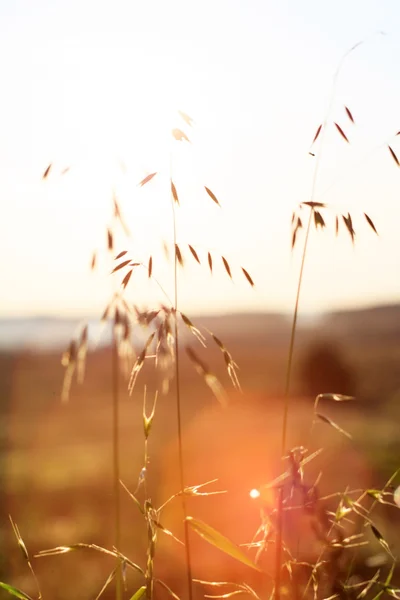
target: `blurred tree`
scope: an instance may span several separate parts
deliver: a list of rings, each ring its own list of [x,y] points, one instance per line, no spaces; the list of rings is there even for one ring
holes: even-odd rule
[[[331,343],[327,342],[318,342],[312,344],[305,352],[301,361],[300,368],[300,377],[304,391],[309,395],[316,396],[321,393],[339,393],[349,395],[354,395],[356,386],[356,379],[353,369],[346,363],[340,350]]]

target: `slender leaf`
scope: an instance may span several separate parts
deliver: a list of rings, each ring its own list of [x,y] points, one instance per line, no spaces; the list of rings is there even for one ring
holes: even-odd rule
[[[234,543],[210,526],[201,521],[189,516],[186,521],[194,531],[209,543],[231,557],[256,570],[256,571],[260,571],[259,567]]]
[[[125,251],[120,252],[115,258],[114,260],[118,260],[123,257],[123,256],[127,254],[128,251],[124,250]]]
[[[1,582],[0,583],[0,588],[3,589],[9,593],[10,595],[15,597],[21,600],[32,600],[32,598],[28,595],[22,591],[15,587],[5,583]]]
[[[145,595],[146,591],[146,585],[142,586],[131,596],[130,600],[139,600]]]
[[[151,278],[152,274],[153,260],[151,255],[148,262],[148,277]]]
[[[337,424],[329,418],[319,413],[316,413],[316,415],[320,420],[329,425],[350,439],[352,439],[352,435],[343,429]]]

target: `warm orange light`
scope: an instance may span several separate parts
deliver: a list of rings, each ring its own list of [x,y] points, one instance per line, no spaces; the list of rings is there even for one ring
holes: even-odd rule
[[[259,490],[255,489],[252,489],[249,494],[252,499],[256,499],[260,497],[260,493]]]

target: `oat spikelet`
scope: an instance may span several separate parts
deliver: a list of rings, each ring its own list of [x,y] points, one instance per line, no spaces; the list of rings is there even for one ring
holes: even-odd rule
[[[322,123],[317,129],[317,130],[314,137],[311,145],[313,145],[315,143],[319,136],[322,128]]]
[[[78,350],[77,355],[77,379],[79,384],[82,384],[84,380],[86,359],[88,347],[88,326],[86,325],[83,329],[80,337]]]
[[[365,218],[370,226],[377,235],[378,235],[377,229],[376,228],[371,218],[365,213],[364,214]]]
[[[227,272],[229,277],[232,279],[231,270],[229,264],[226,259],[222,256],[221,257],[222,261]]]
[[[172,134],[176,141],[186,141],[190,143],[190,141],[186,134],[181,130],[177,128],[176,128],[172,130]]]
[[[254,282],[251,277],[249,273],[242,267],[241,266],[244,275],[251,286],[254,287]]]
[[[197,253],[195,249],[189,244],[188,245],[189,249],[196,261],[200,264],[201,264]]]
[[[113,234],[111,230],[112,229],[107,229],[107,246],[109,251],[112,251],[113,249]]]
[[[353,124],[355,123],[353,116],[350,110],[347,106],[344,106],[346,113],[348,117]]]
[[[130,378],[128,386],[128,390],[130,394],[132,394],[138,375],[144,364],[145,359],[149,348],[157,332],[153,332],[149,337],[146,343],[144,348],[138,357],[132,369]]]
[[[45,180],[48,176],[52,167],[52,163],[51,162],[45,170],[42,176],[42,179]]]
[[[395,153],[391,147],[389,145],[388,148],[392,157],[398,167],[399,165],[400,167],[400,163]]]
[[[118,271],[128,265],[131,261],[131,259],[124,261],[115,267],[111,273],[112,274]]]
[[[222,406],[226,406],[228,402],[227,396],[225,391],[223,387],[215,375],[209,371],[208,367],[205,364],[196,354],[190,347],[186,347],[186,351],[190,359],[194,364],[197,371],[203,378],[205,382],[210,388],[213,393]]]
[[[175,244],[175,247],[176,257],[181,267],[183,267],[183,258],[179,247],[178,244]]]
[[[192,118],[188,115],[182,111],[180,110],[178,110],[178,112],[182,119],[190,126],[192,126],[193,122],[194,122]]]
[[[174,200],[178,205],[179,207],[179,200],[176,188],[172,180],[171,181],[171,192]]]
[[[90,267],[92,271],[95,269],[97,260],[97,255],[96,251],[95,251],[92,256],[91,262],[91,266]]]
[[[218,200],[215,195],[208,187],[204,186],[207,193],[214,202],[219,206],[221,206]]]
[[[148,262],[148,277],[151,278],[152,274],[153,260],[151,255]]]
[[[339,230],[339,219],[337,215],[335,218],[335,235],[338,236]]]
[[[121,252],[116,256],[115,255],[115,259],[113,260],[117,260],[121,258],[127,254],[127,251],[125,250]]]
[[[325,226],[325,222],[320,212],[318,211],[314,211],[314,221],[316,229],[318,229],[318,227],[321,227],[323,229]]]
[[[122,284],[123,289],[125,290],[128,284],[132,274],[133,270],[132,268],[131,270],[127,272],[127,273],[122,281],[121,286]]]
[[[338,131],[343,138],[348,144],[349,142],[349,140],[341,127],[335,122],[334,124],[336,127]]]
[[[353,227],[352,220],[350,213],[348,213],[347,217],[344,215],[342,215],[343,219],[344,222],[351,238],[353,243],[354,243],[355,236],[355,232]]]
[[[181,312],[180,313],[181,317],[184,323],[203,346],[204,347],[206,347],[205,340],[205,338],[198,328],[195,327],[192,322],[186,315]]]
[[[143,179],[140,181],[138,185],[142,187],[147,183],[153,179],[157,174],[157,172],[155,172],[148,175]]]
[[[208,252],[208,263],[211,274],[213,270],[213,264],[212,257],[210,252]]]

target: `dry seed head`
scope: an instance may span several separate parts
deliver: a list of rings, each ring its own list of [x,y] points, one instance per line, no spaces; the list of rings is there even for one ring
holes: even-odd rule
[[[196,261],[200,264],[201,264],[197,253],[193,247],[189,244],[188,245],[189,249]]]
[[[314,137],[311,145],[313,145],[319,136],[322,128],[322,123],[317,129],[317,130]]]
[[[171,192],[174,200],[178,205],[179,207],[179,200],[176,188],[172,180],[171,181]]]
[[[107,230],[107,247],[109,251],[112,251],[113,249],[113,234],[111,229],[109,227]]]
[[[182,268],[183,266],[183,260],[181,252],[179,247],[178,244],[175,244],[175,252],[176,258],[179,263]]]
[[[172,130],[172,134],[176,141],[186,141],[190,143],[190,141],[186,134],[181,130],[177,128],[176,128]]]
[[[344,107],[347,115],[350,120],[354,125],[355,122],[353,116],[351,112],[347,106]]]
[[[255,284],[250,275],[243,267],[241,267],[244,274],[247,280],[252,287],[254,287]]]
[[[140,181],[138,185],[142,187],[147,183],[153,179],[157,174],[157,172],[155,172],[148,175],[143,179]]]
[[[213,264],[212,257],[209,251],[208,254],[208,263],[211,274],[213,269]]]
[[[338,131],[343,138],[348,144],[349,142],[349,140],[341,127],[335,122],[334,124],[336,127]]]
[[[315,210],[314,211],[314,220],[315,226],[318,230],[318,227],[320,227],[323,229],[325,226],[325,222],[320,212]]]
[[[185,122],[190,126],[192,126],[193,120],[191,117],[182,111],[180,110],[178,110],[178,113]]]
[[[232,279],[231,270],[229,264],[226,259],[222,256],[221,257],[222,261],[227,272],[229,277]]]
[[[152,274],[153,260],[151,255],[148,262],[148,277],[151,278]]]
[[[215,195],[208,187],[204,186],[207,193],[214,202],[219,206],[221,206],[216,196]]]
[[[97,254],[95,251],[92,256],[91,263],[91,267],[90,267],[92,271],[95,269],[97,260]]]
[[[392,157],[398,167],[399,165],[400,167],[400,163],[395,153],[391,147],[389,145],[388,148]]]
[[[52,167],[52,163],[51,162],[45,170],[42,176],[42,179],[45,180],[47,178]]]
[[[191,321],[186,315],[181,312],[180,313],[181,317],[184,323],[189,329],[193,335],[197,338],[204,347],[206,347],[205,343],[205,339],[199,329],[195,327]]]
[[[126,289],[127,286],[131,277],[133,270],[132,268],[131,270],[127,272],[127,273],[122,281],[121,286],[122,284],[123,289]]]
[[[364,214],[365,218],[370,226],[377,235],[379,235],[375,226],[371,218],[365,213]]]
[[[111,273],[112,274],[123,268],[128,265],[131,261],[131,259],[127,259],[129,260],[126,260],[121,263],[114,268]]]

